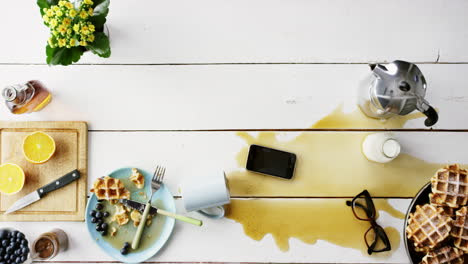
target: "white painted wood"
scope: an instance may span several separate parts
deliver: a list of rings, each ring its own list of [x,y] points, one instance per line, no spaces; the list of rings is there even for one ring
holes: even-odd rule
[[[261,129],[308,128],[314,123],[329,114],[341,104],[345,106],[345,111],[349,112],[355,110],[356,88],[360,80],[370,72],[366,65],[244,65],[198,66],[93,66],[55,67],[27,65],[0,66],[1,86],[25,81],[31,79],[40,79],[52,90],[54,97],[50,105],[40,112],[18,116],[9,113],[5,106],[0,106],[0,115],[3,120],[27,121],[32,120],[79,120],[88,121],[90,130],[157,130],[204,129]],[[434,128],[443,129],[468,129],[468,92],[464,76],[468,76],[468,65],[430,65],[422,64],[421,68],[427,79],[428,85],[427,99],[432,105],[440,110],[440,119]],[[408,121],[405,128],[425,128],[422,119]]]
[[[236,163],[236,155],[247,144],[234,132],[90,132],[89,137],[89,187],[97,177],[104,176],[121,167],[135,167],[152,171],[158,163],[167,167],[165,182],[174,195],[180,195],[179,187],[185,177],[190,177],[192,172],[202,168],[210,168],[228,171],[243,169]],[[468,132],[399,132],[394,135],[402,143],[402,152],[409,154],[429,162],[468,164],[468,158],[464,150],[468,148]],[[283,140],[291,139],[300,133],[294,132],[286,132],[279,134]],[[277,196],[286,195],[278,191]],[[344,133],[362,133],[360,132],[340,132]],[[322,132],[305,132],[309,133],[324,133]],[[355,193],[347,195],[352,197]],[[314,192],[309,195],[314,197]]]
[[[408,263],[402,240],[399,247],[389,258],[379,258],[365,256],[359,251],[353,249],[343,248],[327,242],[320,240],[314,245],[309,245],[295,239],[290,239],[290,250],[284,253],[278,249],[270,235],[268,235],[260,242],[255,241],[245,235],[241,225],[229,219],[213,220],[202,217],[205,224],[201,227],[177,222],[172,237],[160,253],[149,261],[166,262],[198,262],[202,261],[217,262],[283,262],[287,263],[296,262],[319,263]],[[70,250],[57,256],[53,261],[65,261],[69,262],[82,261],[111,261],[112,259],[103,252],[94,243],[88,234],[84,223],[72,222],[59,222],[55,223],[39,222],[32,223],[2,223],[1,226],[10,226],[23,231],[29,239],[34,239],[42,233],[54,228],[60,228],[67,232],[70,238]],[[383,227],[392,226],[402,232],[403,220],[392,217],[384,212],[380,212],[379,222]],[[406,212],[411,199],[392,199],[391,204],[400,211]],[[178,211],[182,210],[181,200],[177,200]],[[201,217],[197,213],[190,213],[192,217]]]
[[[101,59],[91,54],[86,54],[80,63],[123,63],[127,64],[162,63],[297,62],[353,62],[390,61],[398,58],[421,62],[468,62],[468,35],[466,34],[468,2],[461,0],[447,2],[442,0],[392,1],[374,1],[370,0],[348,1],[344,0],[322,1],[241,0],[201,0],[197,1],[185,0],[168,1],[140,0],[137,5],[133,2],[118,0],[111,3],[108,19],[113,53],[111,59]],[[49,34],[47,29],[42,23],[38,8],[32,0],[11,1],[3,8],[0,20],[2,39],[0,43],[0,63],[45,63],[45,45]]]

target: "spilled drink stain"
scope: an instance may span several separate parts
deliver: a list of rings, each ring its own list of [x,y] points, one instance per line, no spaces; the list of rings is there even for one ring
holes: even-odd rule
[[[353,197],[366,188],[374,197],[413,197],[417,192],[443,164],[430,163],[404,153],[390,163],[381,164],[368,161],[361,153],[361,143],[370,132],[331,132],[316,131],[299,133],[293,138],[281,140],[282,133],[262,132],[255,136],[240,131],[237,135],[247,143],[236,156],[239,168],[245,168],[249,145],[256,144],[295,153],[297,157],[295,173],[292,179],[288,180],[256,174],[242,169],[228,173],[228,177],[231,196],[250,197],[254,196],[269,197]],[[357,249],[367,255],[365,243],[363,237],[369,227],[369,223],[355,219],[350,207],[346,206],[345,199],[262,199],[232,200],[225,216],[241,223],[246,234],[254,240],[260,240],[267,234],[272,234],[278,247],[285,252],[289,249],[289,238],[296,238],[306,243],[312,244],[321,239],[340,246]],[[354,128],[358,127],[378,129],[387,128],[401,128],[409,120],[422,117],[421,113],[393,118],[384,122],[379,120],[367,118],[359,109],[350,113],[344,113],[340,107],[315,124],[311,128]],[[395,218],[404,219],[404,214],[395,209],[384,199],[374,199],[377,210],[384,210]],[[385,228],[394,249],[398,248],[400,241],[400,231],[391,227]],[[387,257],[393,252],[373,254],[373,257]]]
[[[305,243],[312,244],[316,243],[320,239],[341,246],[360,250],[367,256],[367,248],[364,239],[364,234],[370,227],[370,223],[365,221],[360,221],[355,218],[350,207],[345,204],[346,199],[323,199],[295,200],[289,199],[279,201],[275,199],[253,199],[251,200],[232,200],[230,204],[226,207],[226,217],[243,224],[244,232],[253,239],[259,241],[270,232],[280,250],[285,251],[289,250],[289,238],[293,237],[297,238]],[[398,248],[400,241],[400,235],[399,231],[392,227],[386,227],[385,231],[390,240],[392,248]],[[386,200],[382,199],[374,199],[376,208],[386,207]],[[399,214],[396,216],[403,216]]]

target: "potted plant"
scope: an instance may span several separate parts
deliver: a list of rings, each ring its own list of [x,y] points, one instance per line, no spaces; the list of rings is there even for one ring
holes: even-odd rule
[[[84,52],[90,51],[101,57],[108,58],[111,54],[110,46],[108,37],[104,32],[104,26],[109,9],[109,0],[79,0],[75,1],[65,0],[37,0],[38,5],[45,25],[50,28],[50,35],[46,46],[47,64],[52,65],[68,65],[78,61]]]

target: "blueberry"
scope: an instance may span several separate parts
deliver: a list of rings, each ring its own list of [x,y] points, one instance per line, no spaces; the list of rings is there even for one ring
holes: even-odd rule
[[[108,217],[110,215],[109,212],[108,213],[107,211],[103,213],[104,218],[105,217]]]
[[[24,238],[21,242],[21,245],[27,247],[28,245],[28,241],[25,239]]]
[[[27,260],[27,256],[24,256],[24,254],[21,258],[21,263],[25,262]]]
[[[105,229],[101,231],[101,235],[104,236],[108,235],[107,234],[107,229]]]
[[[10,233],[6,230],[0,230],[0,239],[4,239],[8,238],[8,233]]]
[[[13,254],[10,255],[10,260],[12,261],[17,257]]]
[[[19,231],[16,231],[16,230],[12,232],[12,237],[17,237],[19,233]]]
[[[0,264],[6,264],[6,262],[2,262],[4,261],[0,262]]]
[[[11,254],[13,251],[14,250],[13,247],[7,247],[6,250],[7,253]]]
[[[18,249],[14,251],[14,255],[18,255],[16,256],[20,255],[21,251],[21,249]]]
[[[16,241],[16,243],[20,244],[22,240],[23,239],[18,237],[15,241]]]
[[[129,250],[128,248],[122,248],[120,251],[121,254],[123,255],[127,255]]]
[[[101,212],[97,212],[95,216],[95,217],[99,219],[103,217],[103,214]]]
[[[4,240],[1,241],[1,245],[6,248],[9,244],[9,240],[4,239]]]
[[[24,255],[28,254],[30,250],[29,249],[28,247],[25,247],[21,249],[21,253]]]
[[[102,231],[101,226],[99,225],[96,226],[96,231],[99,231],[97,232]]]
[[[92,217],[95,217],[96,213],[95,209],[94,211],[93,209],[90,213],[91,218]]]
[[[91,221],[92,223],[96,223],[98,221],[97,218],[93,217],[92,216]]]
[[[125,248],[129,249],[131,245],[130,244],[129,242],[125,242],[123,246],[123,248]]]
[[[96,223],[96,225],[100,226],[103,222],[103,220],[102,219],[98,219]]]
[[[5,254],[3,258],[5,260],[9,260],[10,256],[10,254]]]
[[[21,257],[16,257],[16,263],[21,264],[19,263],[23,263],[21,261]]]
[[[96,210],[102,210],[103,208],[103,204],[101,203],[97,203],[95,207]]]
[[[106,223],[102,223],[101,226],[102,229],[107,229],[108,228],[108,224]]]
[[[3,256],[5,252],[5,249],[2,247],[0,247],[0,256]]]

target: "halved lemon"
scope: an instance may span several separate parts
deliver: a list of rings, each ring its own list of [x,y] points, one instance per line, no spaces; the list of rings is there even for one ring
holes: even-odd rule
[[[44,163],[50,159],[53,155],[55,153],[56,147],[54,139],[49,135],[41,131],[37,131],[25,137],[23,144],[23,152],[26,159],[30,162],[35,164],[39,164]]]
[[[23,188],[25,180],[25,175],[23,170],[20,166],[11,163],[7,163],[0,166],[0,192],[7,194],[14,194],[18,192]]]

